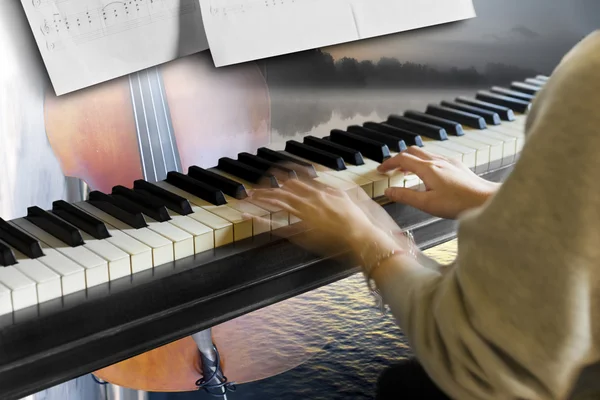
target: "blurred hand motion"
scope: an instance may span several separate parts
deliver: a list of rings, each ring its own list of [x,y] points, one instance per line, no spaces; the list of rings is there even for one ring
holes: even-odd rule
[[[409,205],[440,218],[455,219],[463,212],[483,205],[496,191],[500,185],[486,180],[480,177],[459,161],[442,157],[431,153],[421,148],[414,146],[381,164],[378,170],[383,173],[395,170],[400,170],[416,174],[424,183],[426,190],[420,191],[404,188],[388,188],[384,194],[392,201]]]

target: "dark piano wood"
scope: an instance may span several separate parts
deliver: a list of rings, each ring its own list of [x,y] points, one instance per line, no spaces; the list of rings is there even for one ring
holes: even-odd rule
[[[18,399],[115,363],[261,308],[345,278],[358,272],[358,268],[348,263],[317,257],[285,240],[266,234],[259,237],[174,262],[103,285],[0,318],[0,397],[4,400]],[[456,221],[438,219],[407,206],[396,204],[386,204],[384,209],[404,228],[412,230],[418,245],[423,249],[437,245],[455,237]],[[512,166],[483,175],[489,180],[502,181]]]

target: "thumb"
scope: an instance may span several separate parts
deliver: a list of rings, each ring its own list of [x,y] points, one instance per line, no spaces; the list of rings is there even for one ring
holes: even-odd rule
[[[391,187],[385,190],[385,196],[394,202],[402,203],[416,208],[423,209],[423,204],[429,194],[429,192],[418,191],[413,189],[395,187]]]

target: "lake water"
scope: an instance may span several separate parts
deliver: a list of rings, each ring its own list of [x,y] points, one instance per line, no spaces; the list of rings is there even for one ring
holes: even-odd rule
[[[373,399],[375,391],[375,385],[378,375],[385,367],[411,355],[411,351],[401,331],[390,315],[382,316],[374,309],[372,299],[366,290],[364,281],[359,274],[300,296],[307,313],[312,313],[315,308],[327,309],[328,313],[319,313],[312,326],[322,326],[326,341],[326,345],[317,351],[314,356],[303,364],[287,372],[259,381],[238,386],[236,392],[228,395],[229,400],[320,400]],[[441,263],[450,263],[455,259],[457,245],[455,240],[425,251],[429,256]],[[149,396],[149,400],[173,400],[210,399],[215,398],[202,392],[191,392],[187,393],[154,393]],[[274,320],[270,322],[276,327],[278,322]]]

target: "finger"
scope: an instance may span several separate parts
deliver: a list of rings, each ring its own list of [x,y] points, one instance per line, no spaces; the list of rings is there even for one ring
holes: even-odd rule
[[[424,160],[433,160],[437,158],[439,158],[439,156],[435,155],[420,147],[416,146],[411,146],[406,150],[406,154],[407,153],[420,158]]]
[[[404,204],[420,209],[426,208],[426,202],[430,196],[430,192],[425,192],[417,191],[413,189],[393,187],[385,190],[385,196],[392,200],[392,201]]]
[[[256,189],[251,194],[252,198],[258,200],[265,202],[269,202],[271,204],[276,205],[273,201],[284,204],[289,207],[295,210],[300,210],[305,203],[303,199],[299,196],[294,193],[280,189]]]
[[[282,187],[283,190],[301,197],[307,197],[316,194],[320,190],[312,185],[297,179],[293,179],[286,182]]]
[[[428,161],[406,152],[402,152],[392,158],[387,160],[378,167],[378,171],[382,173],[397,169],[400,169],[404,171],[413,172],[418,175],[423,172]]]

